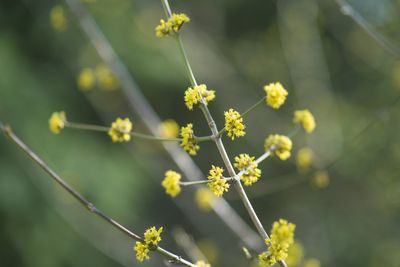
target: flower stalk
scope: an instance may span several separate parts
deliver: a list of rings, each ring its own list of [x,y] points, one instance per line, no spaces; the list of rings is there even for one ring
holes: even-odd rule
[[[215,140],[214,140],[220,155],[230,176],[235,177],[237,175],[230,160],[228,156],[217,127],[215,122],[209,110],[203,97],[202,96],[200,103],[200,107],[211,131],[213,136],[216,136]],[[263,240],[268,240],[269,237],[256,213],[246,193],[240,180],[235,179],[235,187],[249,215],[259,234]],[[184,48],[183,43],[178,33],[178,37],[179,48],[182,56],[184,60],[187,72],[192,86],[196,86],[197,84],[191,66]],[[170,9],[168,0],[161,0],[167,17],[170,18],[171,14],[171,9]],[[286,263],[283,261],[279,261],[282,267],[287,267]]]

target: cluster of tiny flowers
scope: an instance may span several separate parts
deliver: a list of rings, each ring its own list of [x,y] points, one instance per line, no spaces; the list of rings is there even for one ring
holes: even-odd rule
[[[233,109],[229,109],[228,111],[224,112],[225,120],[225,128],[227,132],[227,134],[233,141],[235,137],[240,137],[245,135],[245,130],[244,132],[245,126],[243,122],[243,119],[239,112],[238,112]]]
[[[82,69],[78,76],[77,81],[78,88],[82,90],[83,91],[87,91],[93,88],[95,84],[95,76],[94,71],[90,68],[87,67]]]
[[[294,237],[295,225],[291,223],[288,223],[285,219],[281,219],[273,224],[271,232],[270,239],[265,240],[268,247],[268,251],[264,252],[259,255],[260,265],[263,266],[273,266],[276,262],[285,260],[288,256],[288,252],[289,248],[294,242]]]
[[[304,249],[301,243],[300,243],[295,240],[293,244],[289,247],[288,253],[288,257],[286,259],[287,266],[293,267],[295,266],[299,266],[299,265],[303,259],[304,255]]]
[[[136,251],[136,256],[137,260],[141,262],[149,259],[149,251],[154,249],[158,244],[161,240],[161,234],[163,230],[161,226],[158,230],[153,226],[145,231],[144,236],[144,240],[142,241],[137,241],[135,244],[134,250]]]
[[[66,116],[64,111],[59,111],[61,112],[53,112],[48,122],[50,131],[56,134],[60,133],[61,130],[65,127],[66,121]]]
[[[111,125],[110,130],[109,128],[108,134],[111,138],[113,142],[119,142],[130,141],[131,137],[130,133],[132,130],[133,125],[129,119],[130,118],[120,119],[122,118],[117,118]]]
[[[265,141],[265,151],[270,150],[272,149],[274,154],[280,158],[281,160],[285,160],[289,158],[291,156],[292,142],[289,137],[282,135],[274,134],[268,136]]]
[[[320,261],[319,260],[314,258],[309,258],[311,259],[308,259],[305,261],[303,266],[306,267],[320,267],[321,265]]]
[[[266,94],[266,101],[267,105],[271,106],[272,108],[277,109],[282,105],[283,105],[285,101],[288,94],[288,93],[282,85],[278,82],[277,83],[273,83],[264,86],[264,90]]]
[[[240,180],[247,186],[249,186],[256,182],[257,182],[261,175],[261,171],[258,167],[257,169],[258,164],[256,163],[255,162],[255,157],[251,157],[247,154],[239,154],[241,155],[235,157],[235,161],[234,165],[239,171],[243,171],[248,169],[242,176],[241,174]]]
[[[186,23],[190,21],[189,17],[185,14],[183,13],[179,14],[173,13],[171,17],[166,21],[162,19],[160,20],[160,24],[155,28],[156,36],[160,38],[163,37],[170,35],[176,35],[184,23]]]
[[[83,68],[79,74],[77,78],[77,84],[79,89],[83,91],[87,91],[92,89],[97,83],[100,89],[108,90],[109,91],[117,89],[119,85],[118,79],[107,65],[103,64],[98,64],[95,69],[88,67]]]
[[[314,117],[311,112],[307,109],[303,110],[298,110],[294,112],[294,116],[293,120],[296,124],[297,123],[301,124],[305,131],[309,133],[313,132],[316,126],[316,125]]]
[[[163,181],[162,180],[162,185],[165,189],[167,194],[171,195],[173,197],[177,196],[181,191],[180,183],[181,175],[175,171],[169,170],[165,173],[165,177]]]
[[[180,129],[178,124],[175,120],[171,119],[166,119],[168,120],[165,120],[159,125],[158,132],[161,137],[170,138],[175,138],[179,135],[179,131]]]
[[[201,85],[190,87],[185,91],[184,98],[185,104],[189,110],[192,110],[194,105],[199,104],[202,98],[203,98],[205,102],[205,104],[207,104],[212,101],[215,97],[215,91],[213,90],[207,90],[207,86],[205,84],[201,84]]]
[[[58,6],[58,5],[52,8],[50,12],[50,22],[52,27],[57,31],[62,31],[66,29],[67,25],[67,20],[65,14],[64,8],[62,6]]]
[[[181,127],[181,131],[180,134],[182,138],[182,140],[180,146],[191,155],[196,155],[198,150],[200,149],[200,148],[196,141],[193,130],[193,125],[190,123],[185,126],[187,127]]]
[[[105,90],[110,90],[108,91],[114,90],[118,88],[119,84],[118,78],[116,77],[112,71],[108,66],[104,64],[101,64],[96,67],[95,72],[98,83],[100,87],[101,88]]]
[[[224,170],[223,168],[212,165],[212,169],[209,172],[209,176],[207,177],[209,181],[207,184],[210,189],[215,195],[219,197],[223,195],[224,192],[227,192],[230,186],[224,178],[223,180],[223,175],[222,175]]]
[[[195,201],[199,209],[206,212],[211,210],[212,206],[212,203],[215,197],[211,191],[207,188],[201,188],[197,190],[195,196]]]
[[[330,180],[328,172],[321,170],[317,171],[316,171],[314,175],[312,177],[310,182],[313,187],[319,189],[323,189],[327,187],[328,187]]]
[[[197,261],[195,265],[198,267],[211,267],[211,265],[203,261]]]
[[[296,163],[297,167],[300,172],[304,172],[308,171],[312,163],[314,154],[313,155],[313,151],[310,148],[306,147],[301,149],[297,152],[296,161]]]

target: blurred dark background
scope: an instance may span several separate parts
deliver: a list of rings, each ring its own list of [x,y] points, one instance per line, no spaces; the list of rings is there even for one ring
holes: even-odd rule
[[[247,190],[264,225],[269,228],[273,221],[282,217],[297,224],[296,237],[304,246],[305,258],[314,257],[320,260],[322,266],[400,266],[400,155],[399,128],[400,66],[398,45],[400,36],[400,0],[350,0],[351,9],[340,7],[342,1],[324,0],[245,0],[173,0],[171,4],[175,12],[186,12],[192,21],[183,28],[182,35],[197,79],[217,91],[217,99],[209,106],[219,126],[223,123],[223,111],[231,107],[243,111],[263,96],[262,85],[280,80],[290,92],[286,106],[277,111],[262,106],[246,117],[247,135],[233,142],[226,138],[226,146],[231,157],[244,152],[254,155],[262,154],[264,137],[270,133],[289,133],[293,127],[291,122],[293,109],[308,107],[317,119],[317,130],[311,135],[299,134],[294,137],[294,153],[304,146],[312,147],[316,156],[312,171],[299,174],[293,157],[284,163],[272,158],[261,164],[262,180]],[[113,144],[106,134],[65,129],[59,136],[49,132],[47,120],[53,111],[65,110],[70,121],[107,125],[118,116],[132,118],[138,131],[146,131],[138,114],[131,114],[121,90],[105,90],[98,86],[84,92],[78,88],[77,77],[83,68],[94,68],[103,63],[63,1],[2,0],[0,4],[0,119],[10,124],[16,132],[64,178],[103,210],[138,233],[152,225],[165,226],[162,245],[186,256],[184,249],[174,242],[173,229],[180,226],[195,239],[203,252],[215,266],[250,266],[241,250],[241,242],[214,214],[201,212],[194,202],[194,190],[188,189],[175,199],[183,204],[179,206],[164,193],[160,185],[165,169],[178,169],[158,143],[132,139],[131,146]],[[91,215],[60,189],[42,171],[5,137],[0,136],[0,257],[2,266],[162,266],[161,256],[153,255],[150,261],[140,264],[135,259],[132,241]],[[138,0],[92,0],[84,3],[156,111],[162,119],[173,118],[181,125],[194,121],[197,135],[206,135],[210,132],[199,110],[188,112],[183,103],[183,92],[189,85],[176,43],[171,38],[157,39],[153,29],[164,15],[160,1]],[[212,143],[204,143],[194,159],[203,171],[207,172],[211,164],[223,165]],[[66,20],[65,29],[57,30],[50,24],[50,14],[55,5],[64,8]],[[317,169],[329,172],[329,187],[317,188],[310,185],[310,178]],[[225,197],[248,222],[247,215],[232,189]]]

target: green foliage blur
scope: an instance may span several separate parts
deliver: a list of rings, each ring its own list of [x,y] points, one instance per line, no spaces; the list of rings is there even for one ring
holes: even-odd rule
[[[232,107],[242,112],[263,96],[263,85],[280,80],[289,91],[288,101],[282,109],[275,111],[263,105],[245,117],[247,135],[234,141],[224,138],[230,158],[240,153],[262,155],[264,138],[271,133],[289,133],[293,130],[292,114],[295,109],[309,108],[317,119],[317,130],[311,135],[300,133],[294,137],[294,155],[286,163],[272,158],[261,164],[263,175],[260,182],[246,189],[264,225],[269,229],[273,221],[283,217],[297,224],[296,237],[305,247],[305,257],[315,257],[321,261],[321,266],[380,266],[393,267],[400,266],[400,108],[400,48],[400,0],[348,0],[373,31],[369,33],[358,24],[333,0],[246,0],[170,0],[173,10],[187,13],[192,21],[183,28],[182,36],[197,79],[217,91],[217,100],[209,105],[218,125],[223,125],[223,111]],[[250,266],[242,250],[242,243],[214,214],[201,212],[194,202],[194,189],[185,189],[174,201],[164,193],[160,185],[165,169],[178,169],[158,143],[134,139],[129,145],[113,144],[106,134],[66,129],[56,136],[48,130],[48,119],[53,111],[64,110],[71,121],[108,125],[118,116],[131,118],[137,131],[147,132],[140,117],[131,112],[120,90],[102,90],[96,86],[92,90],[83,92],[77,87],[77,78],[82,68],[98,66],[102,61],[63,1],[1,0],[0,5],[0,120],[11,125],[15,132],[55,170],[101,209],[139,234],[151,225],[164,226],[165,231],[161,245],[186,257],[184,249],[176,244],[172,233],[176,227],[181,227],[194,238],[214,266]],[[135,259],[132,241],[88,212],[50,180],[48,176],[4,136],[0,136],[0,266],[55,267],[60,266],[164,266],[160,255],[152,254],[150,261],[140,264]],[[85,4],[161,119],[174,118],[181,126],[193,121],[197,135],[209,135],[207,125],[200,111],[188,111],[183,102],[183,92],[190,85],[176,43],[171,39],[157,39],[153,29],[164,16],[160,0],[92,0]],[[213,163],[223,166],[213,143],[202,143],[199,155],[194,158],[205,174]],[[313,169],[306,173],[298,173],[295,163],[295,153],[304,145],[314,149],[316,157]],[[56,4],[65,8],[67,22],[66,30],[55,31],[49,22],[50,11]],[[329,172],[330,182],[328,188],[316,189],[310,185],[310,179],[317,169]],[[248,215],[232,189],[225,197],[249,224]],[[387,43],[383,45],[376,41],[377,34],[384,37]]]

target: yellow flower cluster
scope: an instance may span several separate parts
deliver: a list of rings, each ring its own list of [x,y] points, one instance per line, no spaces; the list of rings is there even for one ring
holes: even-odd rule
[[[179,134],[179,126],[176,121],[175,121],[172,119],[168,119],[166,120],[165,120],[159,125],[158,130],[159,134],[161,137],[170,138],[176,138]]]
[[[312,163],[314,154],[313,155],[313,151],[310,148],[306,147],[304,147],[298,151],[296,158],[296,163],[297,167],[300,172],[306,172],[310,167]]]
[[[321,265],[319,260],[314,258],[309,258],[311,259],[308,259],[305,261],[303,266],[306,267],[320,267]]]
[[[160,24],[155,28],[156,36],[160,38],[163,37],[170,35],[171,36],[177,34],[184,23],[186,23],[190,21],[189,17],[186,14],[182,13],[179,14],[173,13],[171,17],[166,21],[162,19],[160,20]]]
[[[162,180],[162,185],[165,189],[167,194],[171,195],[173,197],[177,196],[181,191],[180,183],[181,175],[175,171],[169,170],[165,173],[165,177],[163,181]]]
[[[321,171],[316,171],[314,175],[312,177],[310,182],[313,187],[319,189],[323,189],[327,187],[328,187],[330,180],[329,175],[327,171],[319,170]]]
[[[224,192],[227,192],[230,186],[227,182],[223,177],[222,172],[223,174],[224,169],[219,167],[214,167],[216,166],[212,165],[212,169],[209,172],[209,176],[207,177],[209,181],[207,184],[208,186],[215,195],[219,197],[223,195]]]
[[[78,76],[77,81],[78,88],[82,90],[82,91],[86,91],[91,89],[94,87],[95,83],[95,76],[94,71],[90,68],[83,68]]]
[[[293,120],[296,124],[297,123],[301,124],[305,131],[309,133],[313,132],[316,126],[316,125],[314,117],[311,112],[307,109],[303,110],[298,110],[294,112],[294,116]]]
[[[270,239],[265,240],[268,247],[268,251],[264,252],[259,255],[260,265],[263,266],[273,266],[276,262],[285,260],[288,256],[288,252],[289,248],[294,242],[294,238],[295,224],[289,223],[284,219],[280,219],[279,221],[274,222],[272,228],[271,232]]]
[[[200,148],[196,141],[193,130],[193,126],[190,122],[186,127],[181,127],[181,131],[180,134],[182,138],[182,140],[180,146],[191,155],[196,155],[198,150],[200,149]]]
[[[197,190],[195,196],[195,201],[199,209],[206,212],[211,210],[212,204],[212,202],[215,197],[211,191],[207,188],[201,188]]]
[[[203,261],[197,261],[195,265],[198,267],[211,267],[211,265]]]
[[[103,64],[101,64],[97,66],[95,70],[95,74],[97,78],[98,83],[101,89],[112,91],[117,89],[119,85],[119,83],[118,79],[107,65]]]
[[[274,135],[270,135],[266,138],[265,143],[265,149],[266,151],[272,149],[273,149],[274,154],[280,158],[281,160],[285,160],[289,158],[291,154],[292,145],[292,141],[287,136],[275,134]]]
[[[135,244],[134,250],[136,251],[136,256],[137,260],[141,262],[150,259],[148,255],[150,250],[154,250],[155,248],[161,240],[161,234],[163,230],[163,227],[161,227],[157,230],[154,226],[145,231],[144,236],[144,240],[142,241],[137,241]]]
[[[61,6],[57,5],[52,8],[50,12],[50,23],[53,28],[57,31],[63,31],[66,29],[67,25],[67,20],[65,14],[64,8]]]
[[[60,133],[60,132],[65,126],[66,120],[66,116],[64,111],[59,111],[61,112],[53,112],[48,122],[50,131],[56,134]]]
[[[201,84],[193,87],[189,87],[185,92],[184,98],[185,104],[189,110],[192,110],[194,105],[198,104],[201,100],[201,98],[204,98],[205,103],[207,104],[215,98],[215,91],[213,90],[207,90],[207,86],[205,84]]]
[[[228,111],[224,112],[225,120],[225,128],[227,132],[227,134],[233,141],[235,137],[240,137],[245,135],[245,130],[244,132],[245,126],[243,122],[243,119],[239,112],[238,112],[233,109],[229,109]]]
[[[129,118],[121,119],[122,118],[117,118],[111,125],[110,130],[109,128],[108,134],[111,138],[113,142],[119,142],[130,141],[131,137],[130,133],[132,130],[133,126]]]
[[[264,86],[264,90],[266,94],[266,104],[270,106],[275,109],[277,109],[282,105],[283,105],[285,101],[288,94],[288,93],[284,87],[278,82],[276,83],[272,83]]]
[[[85,91],[92,89],[97,83],[100,89],[108,90],[109,91],[117,89],[119,85],[118,79],[107,65],[103,64],[98,64],[95,69],[88,67],[83,68],[80,72],[77,78],[77,85],[80,90]]]
[[[304,256],[304,249],[301,243],[294,241],[294,243],[289,247],[288,254],[286,261],[288,267],[292,267],[299,266]]]
[[[256,166],[259,166],[255,162],[255,157],[251,157],[247,154],[239,154],[241,155],[235,157],[235,161],[234,166],[236,168],[240,171],[246,170],[246,169],[250,168],[248,171],[243,174],[240,178],[243,183],[247,186],[249,186],[256,182],[257,182],[261,175],[261,170]]]

